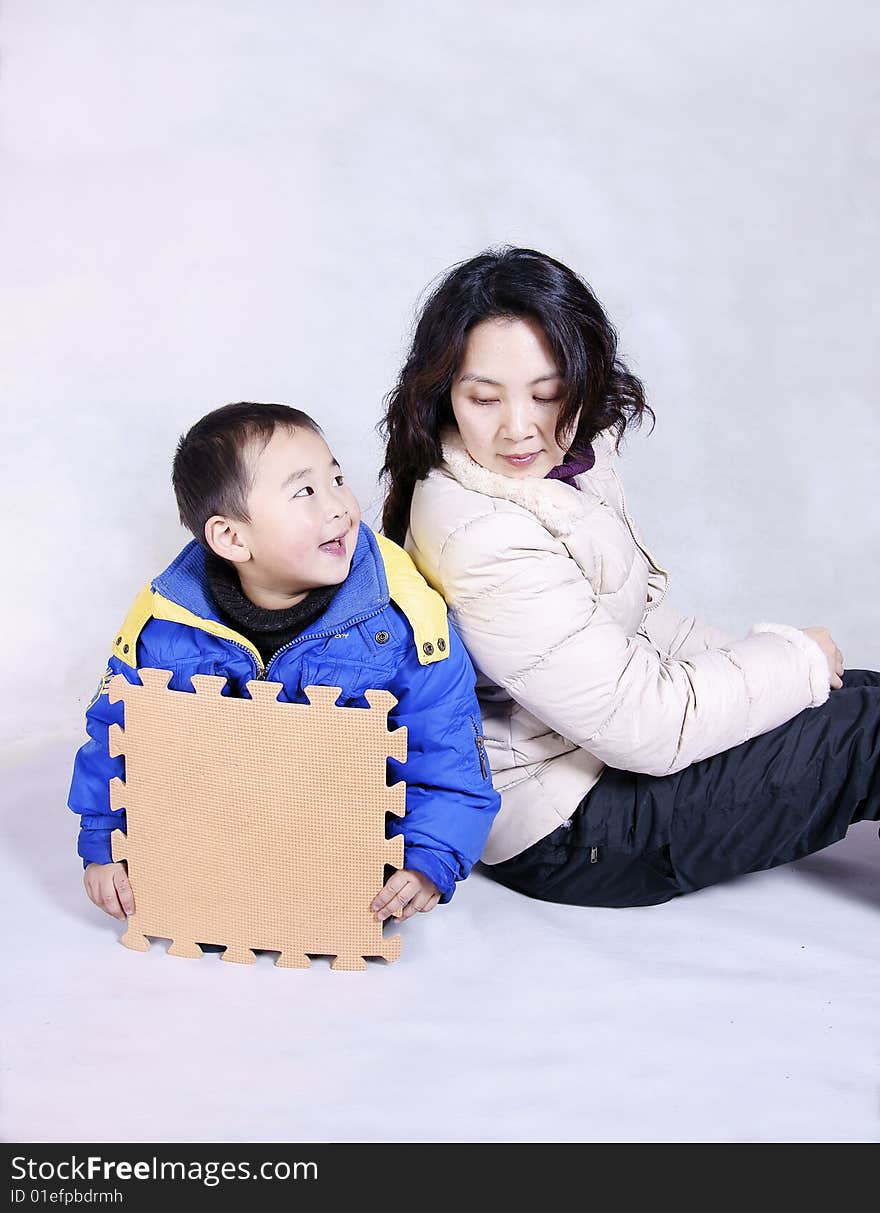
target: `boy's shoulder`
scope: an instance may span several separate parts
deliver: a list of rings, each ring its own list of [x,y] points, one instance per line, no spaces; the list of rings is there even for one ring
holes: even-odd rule
[[[222,632],[230,630],[220,623],[209,591],[204,551],[196,541],[190,541],[164,570],[145,584],[138,592],[121,625],[115,632],[111,654],[124,664],[136,668],[138,639],[151,620],[195,625],[201,630]]]
[[[407,623],[420,665],[429,665],[447,658],[450,644],[446,602],[423,578],[408,554],[398,545],[362,524],[356,554],[349,575],[321,618],[321,626],[343,627],[366,606],[393,606]],[[183,625],[228,638],[236,634],[218,619],[209,588],[202,547],[194,541],[186,545],[166,569],[140,589],[122,623],[113,636],[112,655],[122,663],[136,669],[138,639],[151,620]]]
[[[449,653],[449,629],[446,604],[442,596],[429,585],[405,550],[385,536],[371,532],[384,568],[389,598],[405,617],[412,631],[420,664],[425,665],[444,660]]]

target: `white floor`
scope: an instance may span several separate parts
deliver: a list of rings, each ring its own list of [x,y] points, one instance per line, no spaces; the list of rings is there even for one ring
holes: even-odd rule
[[[861,824],[840,844],[806,861],[646,910],[590,910],[539,904],[506,891],[478,873],[460,887],[452,904],[404,925],[403,957],[396,963],[370,962],[366,973],[333,973],[324,959],[305,971],[276,969],[266,954],[252,966],[169,958],[160,942],[143,955],[118,945],[122,927],[87,903],[74,850],[76,819],[64,808],[72,748],[55,746],[0,768],[3,784],[3,922],[8,924],[3,971],[2,1103],[0,1138],[16,1142],[596,1141],[600,1142],[877,1141],[880,1137],[880,843],[875,825]]]

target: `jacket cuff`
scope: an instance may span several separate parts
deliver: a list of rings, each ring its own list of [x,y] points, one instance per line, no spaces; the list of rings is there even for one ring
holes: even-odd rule
[[[404,845],[404,867],[413,870],[419,871],[433,882],[441,894],[440,902],[444,904],[451,900],[455,887],[455,876],[451,869],[433,852],[423,847]]]
[[[824,653],[818,644],[802,630],[791,626],[771,623],[760,623],[753,626],[752,634],[771,633],[779,635],[802,651],[809,662],[809,679],[812,703],[811,707],[818,707],[825,703],[830,693],[830,675],[827,660]]]
[[[77,850],[83,861],[84,868],[90,863],[108,864],[113,862],[111,838],[112,829],[89,829],[81,829],[79,836]]]

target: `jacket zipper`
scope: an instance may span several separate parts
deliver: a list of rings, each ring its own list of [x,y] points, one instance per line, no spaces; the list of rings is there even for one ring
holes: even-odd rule
[[[261,662],[258,662],[251,651],[244,645],[237,641],[233,640],[228,637],[223,637],[224,640],[245,652],[250,659],[254,666],[257,680],[264,680],[266,676],[266,669]]]
[[[650,567],[666,578],[666,588],[659,599],[646,605],[646,614],[657,607],[666,595],[670,578],[670,573],[658,564],[636,536],[634,524],[627,510],[625,495],[622,483],[615,469],[611,469],[620,494],[622,512],[634,542],[648,562]]]
[[[317,639],[324,638],[334,635],[339,630],[343,630],[359,624],[369,618],[381,613],[384,607],[380,607],[375,610],[349,620],[337,628],[322,632],[303,634],[294,638],[275,653],[267,665],[257,661],[250,649],[243,644],[225,635],[222,639],[245,652],[254,666],[257,681],[267,680],[269,672],[279,657],[303,639]]]
[[[380,614],[385,608],[381,606],[376,609],[359,616],[354,617],[339,625],[339,627],[321,632],[315,632],[303,633],[291,640],[275,653],[270,660],[268,665],[258,677],[266,679],[271,669],[279,658],[303,639],[320,639],[332,636],[351,627],[356,626],[370,618]]]
[[[475,742],[478,754],[481,772],[484,779],[489,779],[488,766],[485,751],[485,738],[481,735],[476,719],[472,715],[470,718],[475,737]]]

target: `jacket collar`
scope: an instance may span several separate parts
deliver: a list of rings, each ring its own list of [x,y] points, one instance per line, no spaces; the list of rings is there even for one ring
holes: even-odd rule
[[[583,503],[578,493],[559,481],[536,478],[515,479],[492,471],[475,462],[467,451],[458,431],[454,427],[444,429],[441,435],[441,446],[445,470],[464,487],[487,496],[508,501],[534,514],[548,531],[560,538],[570,534],[584,515]]]
[[[357,618],[364,618],[383,609],[390,601],[383,560],[375,537],[369,527],[361,523],[350,572],[326,610],[314,623],[320,625],[320,632],[344,630]],[[219,615],[209,587],[204,549],[194,539],[179,554],[163,573],[153,580],[153,590],[202,619],[219,622]],[[302,634],[307,636],[315,625],[310,625]]]

